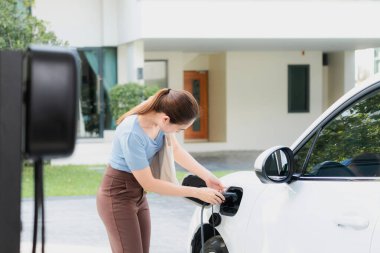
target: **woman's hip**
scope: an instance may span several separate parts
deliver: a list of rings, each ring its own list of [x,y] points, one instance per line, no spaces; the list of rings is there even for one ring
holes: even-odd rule
[[[117,170],[112,168],[108,166],[104,175],[97,194],[97,199],[104,198],[112,198],[112,203],[116,204],[119,202],[126,202],[124,201],[139,203],[145,195],[145,191],[135,178],[132,173]]]

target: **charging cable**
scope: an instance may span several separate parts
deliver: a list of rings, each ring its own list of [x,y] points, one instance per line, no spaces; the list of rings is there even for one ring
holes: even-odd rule
[[[204,250],[205,244],[204,239],[203,224],[203,212],[205,208],[205,206],[209,205],[208,204],[204,204],[202,205],[201,216],[201,241],[202,247],[201,252],[204,253],[205,253],[205,248]]]
[[[203,216],[204,208],[209,205],[208,203],[204,203],[202,204],[201,215],[201,253],[204,253],[204,231]],[[227,191],[223,193],[223,194],[225,198],[225,202],[229,202],[233,203],[237,201],[238,201],[238,195],[234,192],[229,192]],[[211,214],[212,221],[212,225],[213,229],[214,237],[216,236],[216,232],[213,213],[214,213],[213,209],[213,205],[211,205],[212,209],[212,216]]]
[[[36,251],[37,240],[38,230],[38,219],[40,214],[41,216],[41,252],[44,253],[45,233],[44,222],[45,224],[44,211],[44,206],[43,183],[43,162],[41,158],[39,158],[35,160],[34,165],[34,194],[35,198],[34,203],[35,201],[34,212],[34,216],[33,239],[33,247],[32,252],[35,253]]]
[[[201,253],[204,253],[204,230],[203,217],[204,207],[208,205],[209,204],[204,204],[202,205],[201,214]],[[213,230],[214,236],[215,238],[216,234],[214,222],[214,216],[212,215]],[[212,214],[215,212],[213,210],[213,205],[211,205],[212,210]]]
[[[208,204],[204,204],[202,205],[201,214],[201,252],[204,253],[204,235],[203,220],[203,215],[204,207]]]

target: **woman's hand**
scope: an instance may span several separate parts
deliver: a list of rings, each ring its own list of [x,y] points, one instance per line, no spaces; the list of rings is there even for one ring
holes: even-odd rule
[[[206,187],[202,187],[200,188],[195,188],[196,190],[196,194],[197,195],[193,196],[203,201],[214,205],[223,203],[225,201],[225,197],[222,194],[222,193],[214,189]]]
[[[220,192],[223,192],[225,189],[224,185],[221,182],[217,177],[210,172],[209,176],[208,177],[205,181],[206,185],[211,188],[212,188]]]

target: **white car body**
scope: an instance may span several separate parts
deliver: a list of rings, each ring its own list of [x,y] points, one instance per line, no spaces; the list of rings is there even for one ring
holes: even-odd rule
[[[264,183],[259,179],[254,170],[229,174],[221,179],[226,186],[242,187],[243,191],[243,196],[237,213],[233,216],[227,216],[221,215],[222,221],[215,229],[223,239],[230,253],[322,253],[376,253],[380,252],[380,186],[379,177],[335,178],[316,177],[310,178],[300,178],[287,183]],[[380,89],[379,78],[375,77],[364,84],[351,90],[329,108],[298,138],[290,148],[293,152],[313,131],[344,105],[360,94],[376,86]],[[191,222],[188,241],[188,252],[194,252],[191,243],[200,227],[201,208],[197,207]],[[205,207],[203,215],[203,223],[207,224],[212,213],[211,207]],[[255,169],[263,164],[263,156],[259,156],[255,163]],[[219,211],[219,206],[214,206],[214,213]]]

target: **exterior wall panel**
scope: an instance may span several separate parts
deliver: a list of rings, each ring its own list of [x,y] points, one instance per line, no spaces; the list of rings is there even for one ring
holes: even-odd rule
[[[231,149],[248,149],[262,150],[272,146],[281,144],[289,146],[296,138],[300,134],[304,131],[306,127],[322,113],[323,104],[322,93],[322,52],[306,52],[303,56],[300,50],[299,52],[227,52],[227,136]],[[287,113],[287,68],[288,64],[310,64],[310,113]]]

